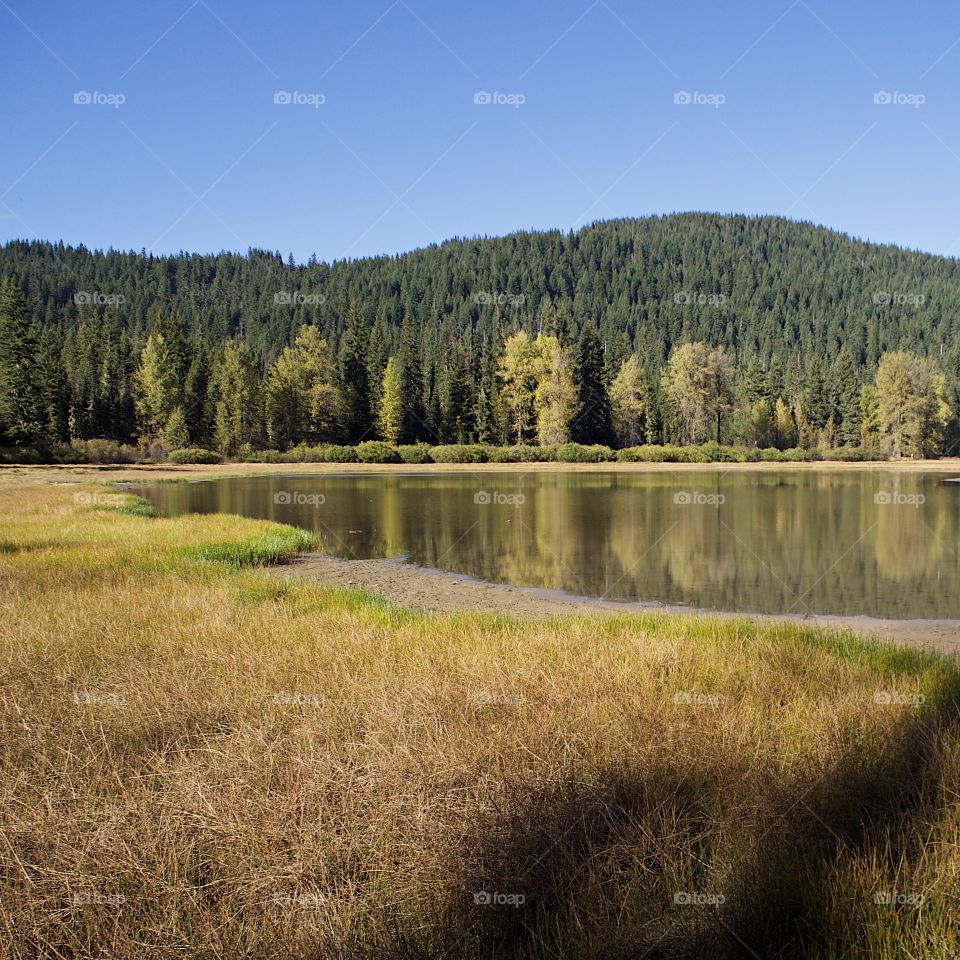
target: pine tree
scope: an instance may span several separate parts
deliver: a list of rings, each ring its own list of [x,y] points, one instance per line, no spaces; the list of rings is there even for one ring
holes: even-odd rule
[[[342,398],[344,428],[348,442],[355,444],[371,433],[372,421],[370,409],[367,364],[368,337],[366,323],[358,306],[353,303],[348,312],[347,322],[340,346],[340,387]]]
[[[380,392],[380,407],[378,419],[378,429],[381,437],[388,442],[399,443],[403,430],[403,406],[402,387],[399,364],[396,358],[391,356],[388,360],[384,372]]]
[[[254,445],[260,441],[262,434],[262,421],[260,379],[255,362],[247,344],[237,340],[229,340],[224,345],[215,365],[211,379],[211,389],[214,395],[214,441],[218,450],[228,455],[235,455],[245,444]]]
[[[860,443],[861,433],[861,387],[855,361],[845,344],[839,352],[833,366],[832,379],[833,392],[832,397],[833,405],[838,421],[838,432],[840,443],[845,446],[856,446]]]
[[[177,381],[165,339],[162,332],[150,335],[140,355],[140,362],[134,377],[135,403],[141,438],[148,442],[158,438],[180,397],[181,387]]]
[[[27,305],[15,284],[9,280],[0,281],[0,443],[19,445],[41,442],[46,438],[47,430],[37,359],[39,345],[28,317]]]
[[[594,325],[586,324],[582,332],[577,345],[575,364],[575,376],[578,388],[577,401],[577,413],[573,421],[571,433],[575,442],[591,444],[608,444],[612,442],[611,412],[609,396],[603,382],[604,360],[601,344]]]
[[[177,406],[172,411],[162,432],[161,438],[164,445],[168,450],[182,449],[188,445],[190,440],[185,416],[181,407]]]

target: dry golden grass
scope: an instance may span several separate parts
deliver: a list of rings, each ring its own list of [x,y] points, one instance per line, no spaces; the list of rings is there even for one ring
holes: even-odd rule
[[[774,957],[948,958],[960,940],[959,677],[954,665],[931,656],[788,626],[762,628],[739,621],[649,616],[531,621],[413,614],[362,592],[278,580],[256,571],[255,564],[305,547],[307,535],[274,524],[221,516],[159,520],[95,503],[76,502],[77,488],[7,483],[0,495],[0,955],[14,957]]]

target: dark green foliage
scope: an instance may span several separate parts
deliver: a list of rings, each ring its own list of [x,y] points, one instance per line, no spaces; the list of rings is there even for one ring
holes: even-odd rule
[[[583,330],[577,345],[575,356],[575,377],[578,389],[577,398],[578,407],[571,426],[571,433],[575,442],[588,444],[593,443],[609,444],[613,441],[610,402],[604,379],[604,362],[603,349],[596,331],[592,325],[586,325]]]
[[[41,369],[38,363],[39,341],[30,321],[27,304],[15,283],[5,280],[0,285],[0,444],[34,444],[46,440],[48,416],[45,409]]]
[[[489,448],[476,444],[472,445],[453,444],[449,445],[438,445],[430,448],[429,453],[432,460],[437,463],[481,463],[489,461],[491,452]]]
[[[392,444],[381,441],[364,441],[355,448],[358,461],[364,463],[395,463],[400,462],[400,456],[397,448]]]
[[[169,459],[171,463],[182,465],[209,464],[219,463],[222,459],[218,453],[208,450],[200,448],[184,448],[169,452]]]
[[[0,273],[27,302],[14,307],[12,323],[25,334],[0,339],[0,443],[26,445],[105,437],[125,444],[137,440],[131,381],[148,334],[160,332],[168,344],[191,444],[234,450],[264,442],[261,408],[246,422],[231,409],[223,381],[225,344],[241,341],[262,382],[270,365],[305,322],[315,325],[332,349],[344,406],[334,432],[301,441],[374,439],[381,375],[388,355],[397,356],[404,406],[401,442],[508,442],[496,371],[504,337],[518,328],[555,335],[573,348],[581,405],[571,439],[588,444],[610,442],[606,388],[624,357],[635,353],[649,376],[651,400],[645,439],[668,443],[678,436],[665,405],[658,373],[677,344],[697,340],[725,348],[737,363],[736,402],[800,403],[809,424],[804,443],[860,444],[859,388],[872,380],[881,353],[901,348],[943,360],[954,397],[960,396],[960,279],[957,260],[861,242],[819,227],[778,218],[685,214],[599,222],[575,232],[522,232],[502,238],[454,240],[403,255],[296,265],[266,251],[161,257],[19,240],[0,247]],[[318,301],[309,307],[277,301],[277,290],[309,291]],[[724,441],[742,439],[731,430],[741,411],[724,420]],[[954,421],[946,449],[957,449],[960,422]],[[24,363],[30,370],[25,390],[9,386],[23,380]],[[252,406],[262,403],[251,383],[247,385]]]

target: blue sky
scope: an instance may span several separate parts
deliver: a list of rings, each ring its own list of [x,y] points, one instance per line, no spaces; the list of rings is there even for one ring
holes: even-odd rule
[[[62,239],[72,244],[159,252],[266,249],[329,260],[405,250],[458,235],[494,235],[525,228],[575,228],[596,219],[690,210],[781,214],[824,224],[868,239],[960,255],[960,110],[960,5],[946,3],[690,2],[642,4],[616,0],[499,0],[478,4],[415,0],[355,0],[343,4],[191,0],[143,3],[0,0],[0,120],[6,133],[0,160],[0,238]]]

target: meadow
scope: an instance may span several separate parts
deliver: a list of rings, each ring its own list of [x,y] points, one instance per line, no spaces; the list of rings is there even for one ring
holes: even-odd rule
[[[585,958],[590,957],[947,958],[960,942],[960,674],[954,662],[935,654],[797,626],[662,615],[516,619],[504,616],[419,614],[363,591],[274,577],[262,569],[313,546],[309,533],[272,523],[221,515],[158,519],[143,501],[94,483],[59,483],[68,473],[34,471],[11,476],[0,490],[0,955],[15,958]]]

